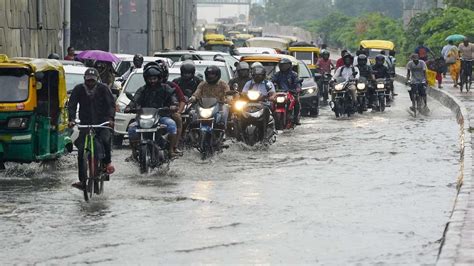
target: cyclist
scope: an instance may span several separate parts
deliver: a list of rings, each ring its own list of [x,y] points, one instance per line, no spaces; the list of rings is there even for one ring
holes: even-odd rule
[[[406,67],[407,71],[407,80],[411,80],[411,89],[409,92],[410,98],[413,104],[414,98],[415,89],[418,89],[420,95],[424,100],[425,104],[427,106],[425,84],[426,86],[426,71],[427,67],[424,61],[419,58],[418,54],[412,54],[411,59],[408,63]],[[411,106],[410,109],[414,111],[414,106]]]
[[[68,101],[69,127],[74,127],[75,123],[76,115],[78,104],[80,105],[79,114],[80,123],[84,125],[94,125],[101,124],[105,122],[109,122],[109,127],[114,128],[115,105],[113,96],[107,86],[98,82],[99,76],[99,72],[94,68],[88,68],[84,75],[84,83],[75,86]],[[108,174],[112,174],[116,170],[111,162],[111,139],[112,135],[111,130],[105,129],[97,129],[96,133],[103,146],[105,155],[103,161],[106,166],[106,170]],[[84,189],[81,181],[85,178],[87,173],[83,167],[83,153],[85,138],[87,134],[85,131],[81,131],[78,138],[75,142],[78,152],[79,182],[73,184],[72,186],[79,189]]]
[[[460,44],[458,48],[461,54],[461,76],[461,89],[462,87],[463,77],[466,76],[466,81],[467,79],[471,80],[472,78],[472,64],[474,57],[474,44],[469,43],[469,39],[465,36],[463,43]]]

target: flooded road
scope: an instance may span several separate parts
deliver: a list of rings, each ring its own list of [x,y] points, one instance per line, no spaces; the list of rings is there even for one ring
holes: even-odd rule
[[[167,263],[305,263],[336,264],[359,263],[434,263],[443,231],[455,196],[455,181],[459,170],[458,127],[452,113],[430,98],[429,104],[432,112],[429,117],[412,118],[407,111],[409,100],[405,89],[399,86],[397,102],[384,113],[368,113],[349,119],[336,120],[333,113],[325,108],[318,119],[303,119],[303,125],[292,131],[279,134],[276,144],[267,151],[252,149],[236,144],[210,161],[202,161],[194,150],[172,164],[169,172],[140,177],[136,166],[123,161],[129,154],[129,150],[116,150],[113,155],[117,171],[105,188],[105,195],[88,203],[83,202],[82,193],[69,186],[76,180],[75,159],[71,156],[62,160],[59,171],[43,171],[38,165],[15,167],[0,176],[0,264],[31,263],[61,264],[70,263],[148,264]]]

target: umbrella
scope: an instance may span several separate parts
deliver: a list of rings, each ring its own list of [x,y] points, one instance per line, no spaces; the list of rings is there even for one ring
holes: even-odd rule
[[[455,41],[453,42],[463,41],[465,37],[464,35],[458,34],[453,34],[455,35],[451,35],[446,38],[445,41]]]
[[[116,63],[120,62],[120,59],[113,54],[112,53],[99,50],[86,50],[77,55],[77,58],[81,60],[88,59],[92,59],[94,60],[107,62]]]

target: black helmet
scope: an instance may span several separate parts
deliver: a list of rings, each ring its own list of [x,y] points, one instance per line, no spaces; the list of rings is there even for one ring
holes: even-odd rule
[[[144,59],[142,55],[140,54],[135,54],[133,58],[133,63],[136,67],[138,64],[140,68],[141,67],[144,61]]]
[[[365,54],[361,54],[357,57],[357,61],[359,65],[366,65],[367,63],[367,56]]]
[[[186,74],[195,74],[196,68],[193,62],[191,61],[184,61],[180,68],[181,75]]]
[[[169,73],[168,64],[164,61],[160,59],[156,60],[157,65],[160,69],[163,74],[163,82],[167,82],[168,81]]]
[[[60,56],[56,53],[50,53],[52,54],[48,55],[48,59],[53,59],[60,60]]]
[[[250,67],[248,63],[246,62],[239,62],[239,63],[236,68],[237,71],[242,70],[250,70]]]
[[[148,77],[155,76],[162,80],[163,76],[163,73],[159,67],[155,62],[149,62],[144,68],[143,76],[145,80],[146,81]]]
[[[206,82],[210,84],[215,84],[220,80],[221,76],[221,72],[219,68],[220,67],[214,66],[216,65],[212,65],[207,67],[204,73]],[[209,76],[212,75],[213,75],[213,77]]]
[[[279,63],[280,65],[283,64],[292,64],[291,60],[287,58],[282,58]]]
[[[375,57],[375,61],[377,65],[378,64],[380,65],[384,63],[385,61],[385,56],[381,54],[379,54]]]

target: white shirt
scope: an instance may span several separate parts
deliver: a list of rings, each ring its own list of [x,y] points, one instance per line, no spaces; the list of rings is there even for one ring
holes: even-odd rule
[[[342,66],[337,69],[334,75],[334,78],[342,77],[347,81],[353,78],[358,79],[359,79],[360,75],[360,71],[359,71],[358,67],[354,66],[348,66],[350,67]],[[357,74],[354,78],[353,73],[353,71],[358,73]]]

